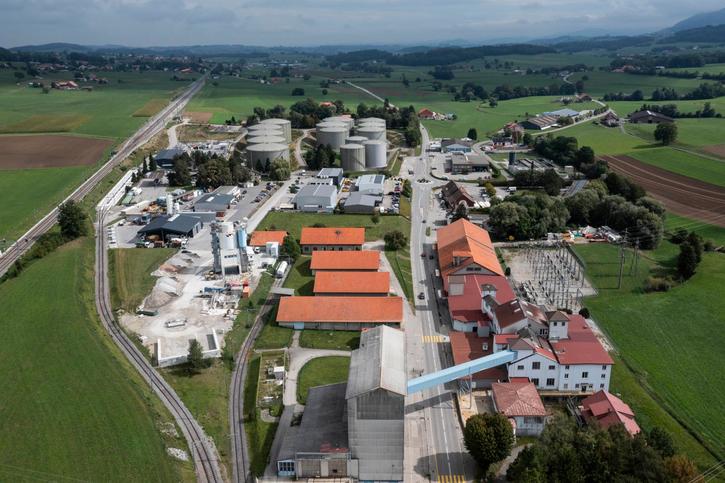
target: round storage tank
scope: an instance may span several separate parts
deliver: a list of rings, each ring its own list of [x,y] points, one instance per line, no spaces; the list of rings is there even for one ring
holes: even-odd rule
[[[247,145],[260,144],[286,144],[285,138],[281,136],[261,135],[247,138]]]
[[[323,119],[323,122],[338,122],[343,124],[347,126],[348,129],[352,129],[354,126],[354,119],[351,118],[353,117],[347,116],[332,116],[327,118]]]
[[[345,143],[348,144],[361,144],[368,140],[366,137],[360,136],[350,136],[346,139]]]
[[[387,165],[386,149],[387,143],[381,140],[369,140],[362,143],[365,149],[365,164],[367,169],[384,169]]]
[[[316,124],[316,129],[331,128],[337,128],[348,129],[346,124],[336,121],[322,121]]]
[[[218,233],[219,247],[223,250],[232,250],[236,249],[236,242],[235,231],[233,223],[229,222],[219,222]]]
[[[249,166],[254,168],[259,161],[262,165],[265,165],[267,160],[271,162],[277,159],[289,160],[289,148],[287,144],[269,143],[262,144],[249,145],[247,148]]]
[[[357,135],[365,137],[370,140],[386,140],[386,131],[384,127],[370,126],[364,126],[362,127],[358,127],[355,132]]]
[[[292,142],[292,133],[291,122],[286,119],[273,118],[261,121],[261,124],[268,125],[276,126],[280,128],[284,135],[285,139],[288,144]]]
[[[317,137],[317,145],[330,145],[334,150],[338,151],[343,144],[344,144],[349,132],[346,128],[336,127],[332,127],[328,128],[321,128],[316,131]]]
[[[345,144],[340,147],[341,161],[341,167],[345,173],[361,171],[365,170],[365,147],[360,144]]]
[[[368,117],[366,118],[362,118],[358,119],[358,123],[359,125],[366,124],[372,124],[386,126],[386,122],[384,119],[372,117]]]
[[[274,136],[285,137],[281,127],[273,125],[267,124],[257,124],[247,128],[247,138],[261,136]]]

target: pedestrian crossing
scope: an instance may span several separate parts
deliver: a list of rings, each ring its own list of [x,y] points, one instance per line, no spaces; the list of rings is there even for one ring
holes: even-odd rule
[[[425,343],[443,343],[448,342],[448,337],[440,335],[423,335],[421,340]]]
[[[441,483],[464,483],[466,482],[465,475],[439,475],[438,481]]]

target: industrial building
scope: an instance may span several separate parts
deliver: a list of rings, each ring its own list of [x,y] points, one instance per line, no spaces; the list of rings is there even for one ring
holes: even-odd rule
[[[403,317],[403,302],[401,297],[351,296],[294,296],[283,297],[280,301],[276,320],[280,326],[292,328],[296,330],[309,329],[334,330],[359,330],[372,328],[381,325],[388,325],[400,327]]]
[[[449,162],[449,169],[452,174],[467,174],[475,172],[479,173],[489,171],[491,163],[490,158],[486,155],[461,152],[453,152]]]
[[[231,208],[232,204],[236,202],[236,196],[213,193],[208,193],[199,198],[193,205],[193,210],[201,212],[212,212],[224,214],[227,210]]]
[[[301,188],[296,194],[294,198],[294,205],[297,210],[307,212],[324,212],[329,213],[333,212],[337,204],[337,189],[334,185],[312,184],[308,184]]]
[[[640,123],[653,124],[666,123],[670,123],[674,122],[674,119],[661,113],[648,110],[644,110],[642,111],[638,111],[630,114],[628,118],[629,122],[637,124]]]
[[[545,130],[558,125],[559,116],[540,115],[535,117],[530,118],[519,123],[523,127],[526,129],[541,130]]]
[[[183,237],[190,238],[197,234],[203,227],[203,223],[201,219],[194,216],[183,214],[176,214],[171,216],[165,215],[158,216],[154,218],[145,226],[138,231],[138,235],[143,238],[147,238],[151,236],[157,236],[162,240],[166,241],[169,237]]]
[[[383,195],[384,191],[385,176],[380,174],[366,174],[358,177],[355,181],[356,191],[362,194],[373,195]]]
[[[365,241],[365,229],[356,227],[303,227],[301,232],[300,243],[302,253],[309,254],[315,251],[339,251],[362,250],[362,246]]]
[[[211,224],[211,244],[213,259],[213,271],[224,276],[229,275],[238,275],[246,271],[248,265],[247,248],[247,236],[245,228],[242,226],[237,227],[234,223],[228,222],[216,222]]]
[[[316,178],[321,179],[331,179],[333,184],[338,187],[342,186],[343,176],[343,172],[342,168],[328,167],[330,168],[323,168],[317,173]]]
[[[315,296],[352,296],[356,295],[363,296],[387,296],[390,290],[390,274],[386,272],[371,271],[367,272],[341,271],[321,271],[315,274],[315,278],[313,292]]]
[[[361,144],[345,144],[340,146],[341,166],[345,173],[357,172],[365,170],[365,147]]]
[[[345,213],[360,214],[373,214],[382,201],[382,196],[376,196],[365,194],[358,192],[352,192],[344,202],[343,206]]]
[[[158,167],[164,169],[169,170],[173,169],[174,161],[179,157],[185,153],[184,149],[178,146],[172,148],[164,149],[160,151],[154,155],[154,159]]]
[[[340,252],[330,251],[313,251],[310,266],[311,271],[314,276],[319,271],[353,271],[357,272],[374,271],[378,271],[380,264],[380,256],[378,251],[371,250],[351,251]]]
[[[459,152],[468,153],[472,152],[473,141],[469,139],[455,139],[450,138],[441,140],[441,148],[442,152],[447,153]]]
[[[310,388],[300,424],[287,429],[277,460],[277,473],[278,477],[315,478],[349,478],[365,482],[390,482],[403,481],[404,423],[406,384],[405,349],[404,333],[396,329],[382,326],[361,333],[360,347],[352,352],[348,382]]]
[[[278,159],[289,160],[289,146],[285,144],[271,143],[258,144],[248,145],[246,149],[249,168],[256,169],[258,165],[266,166],[267,162],[272,162]]]

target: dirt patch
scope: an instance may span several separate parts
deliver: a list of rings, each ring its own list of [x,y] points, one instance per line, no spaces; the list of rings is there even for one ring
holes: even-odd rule
[[[725,158],[725,144],[717,144],[719,145],[714,145],[706,146],[702,148],[706,153],[714,155],[723,158]]]
[[[74,136],[50,135],[36,135],[32,136],[0,136],[0,169],[20,169],[92,165],[100,159],[107,148],[112,145],[112,141],[103,139]]]
[[[676,214],[698,220],[721,227],[725,227],[725,188],[681,175],[641,162],[631,157],[630,156],[601,156],[613,170],[626,176],[642,186],[654,198],[658,200],[670,211]]]
[[[202,112],[188,111],[184,113],[184,116],[190,118],[191,122],[198,123],[208,123],[213,116],[213,112]]]
[[[45,114],[41,115],[34,115],[21,121],[14,123],[0,126],[0,133],[34,133],[63,132],[71,132],[90,120],[90,116],[77,114]]]

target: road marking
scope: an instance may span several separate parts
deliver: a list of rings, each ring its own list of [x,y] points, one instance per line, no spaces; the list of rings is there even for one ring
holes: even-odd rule
[[[448,341],[446,336],[438,335],[423,335],[422,338],[424,343],[443,343]]]
[[[465,476],[463,475],[458,474],[454,475],[439,475],[439,479],[437,480],[443,483],[465,483]]]

